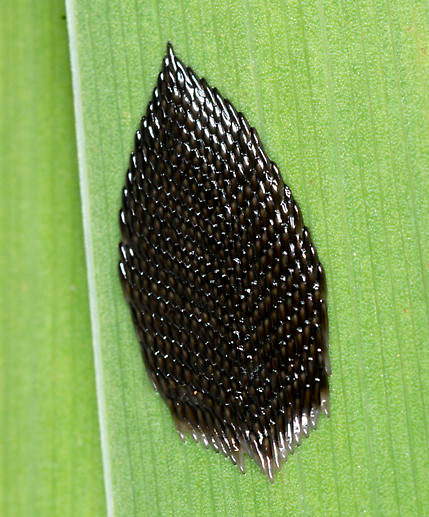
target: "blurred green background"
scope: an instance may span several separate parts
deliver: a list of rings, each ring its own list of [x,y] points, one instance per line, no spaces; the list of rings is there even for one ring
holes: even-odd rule
[[[259,0],[78,0],[37,2],[4,0],[0,5],[0,54],[1,274],[0,516],[92,515],[140,516],[429,515],[429,96],[429,5],[424,0]],[[301,207],[328,275],[331,375],[331,414],[292,456],[271,486],[248,459],[245,477],[226,459],[193,443],[180,443],[166,408],[147,380],[116,272],[120,193],[135,130],[156,82],[167,40],[173,41],[177,55],[226,95],[257,129],[271,159],[275,160]],[[77,147],[73,111],[73,94],[76,114]],[[68,46],[73,70],[73,93]]]
[[[64,4],[57,1],[4,0],[0,4],[0,259],[0,514],[5,517],[44,516],[105,516],[103,480],[91,341],[91,334],[79,188],[70,64]]]

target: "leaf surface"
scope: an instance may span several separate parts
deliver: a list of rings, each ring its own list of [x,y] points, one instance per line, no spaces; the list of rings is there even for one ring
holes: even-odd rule
[[[110,515],[231,515],[423,515],[429,500],[429,486],[426,480],[429,463],[429,346],[429,174],[429,116],[427,90],[429,75],[429,8],[423,1],[347,1],[272,2],[209,0],[138,2],[131,0],[115,3],[104,0],[70,0],[68,4],[73,65],[84,211],[97,370],[103,426],[108,499]],[[120,193],[136,129],[153,90],[168,39],[185,62],[229,98],[257,130],[268,155],[275,161],[296,196],[327,274],[331,367],[331,414],[287,462],[272,487],[248,460],[245,477],[222,457],[191,442],[184,444],[177,437],[170,415],[145,374],[138,345],[117,276]]]
[[[105,516],[105,505],[92,350],[74,125],[70,66],[64,5],[57,1],[39,2],[6,0],[0,3],[0,320],[0,514],[7,517],[39,516]]]

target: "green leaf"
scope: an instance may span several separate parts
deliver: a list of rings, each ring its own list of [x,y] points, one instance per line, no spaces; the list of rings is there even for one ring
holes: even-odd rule
[[[70,67],[64,6],[59,2],[7,1],[0,2],[0,249],[0,515],[5,516],[97,516],[106,514],[96,400],[77,166]]]
[[[429,7],[421,0],[346,1],[162,0],[150,2],[95,0],[68,0],[68,8],[86,240],[108,507],[111,516],[159,515],[259,515],[423,515],[429,502],[427,474],[429,467],[429,173],[429,115],[427,91],[429,76]],[[231,100],[256,128],[270,157],[277,162],[302,209],[327,273],[332,373],[331,382],[331,419],[322,419],[319,426],[287,462],[272,486],[249,460],[244,477],[228,460],[197,444],[180,442],[167,408],[148,381],[117,275],[120,194],[136,128],[154,88],[168,39],[181,59]]]

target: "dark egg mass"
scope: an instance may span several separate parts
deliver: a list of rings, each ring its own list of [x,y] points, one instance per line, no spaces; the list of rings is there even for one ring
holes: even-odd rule
[[[275,165],[267,156],[256,132],[230,103],[178,59],[169,44],[152,98],[137,133],[123,192],[120,219],[121,235],[119,271],[125,296],[129,305],[149,376],[169,407],[182,438],[188,431],[193,437],[227,456],[244,471],[243,452],[247,453],[271,479],[287,456],[316,423],[319,413],[328,410],[328,332],[325,275],[298,206]]]

